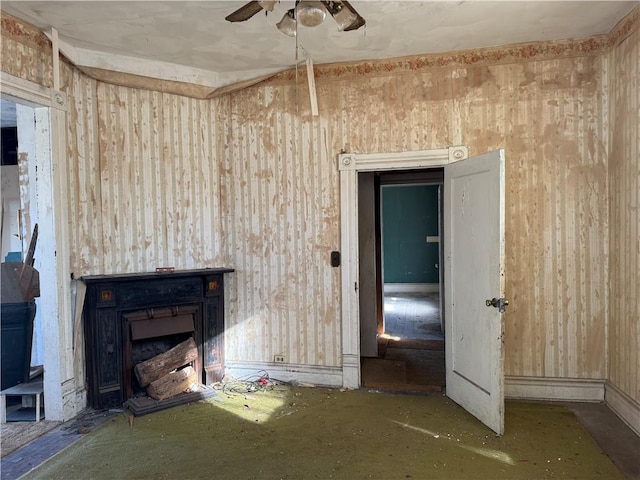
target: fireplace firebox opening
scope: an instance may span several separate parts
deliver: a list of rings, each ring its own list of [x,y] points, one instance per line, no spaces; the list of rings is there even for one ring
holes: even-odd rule
[[[144,387],[140,385],[134,373],[135,366],[140,363],[166,352],[188,338],[193,338],[197,346],[201,344],[199,331],[196,326],[200,324],[201,313],[198,306],[173,306],[169,308],[139,310],[134,312],[123,315],[124,329],[124,380],[126,392],[125,399],[146,395]],[[199,381],[203,383],[206,381],[202,367],[202,349],[198,347],[198,358],[191,363],[198,375]]]

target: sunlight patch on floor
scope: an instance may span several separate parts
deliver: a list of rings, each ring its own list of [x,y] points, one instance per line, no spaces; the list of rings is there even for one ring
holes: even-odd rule
[[[295,401],[290,401],[291,387],[281,384],[274,384],[269,381],[255,381],[241,380],[230,382],[220,387],[215,397],[206,400],[212,405],[235,415],[252,423],[265,423],[272,419],[287,415],[290,406],[295,405]]]
[[[409,299],[401,297],[389,296],[387,294],[384,298],[384,309],[385,313],[398,313],[403,312],[406,310],[410,310],[412,314],[422,318],[431,315],[439,314],[439,307],[435,304],[427,300],[413,298]]]
[[[248,394],[240,397],[217,398],[209,401],[211,404],[252,423],[263,423],[267,422],[277,414],[286,403],[286,398],[281,398],[269,397],[258,394]]]
[[[511,457],[511,456],[503,452],[495,450],[468,446],[460,443],[460,439],[456,439],[456,446],[465,450],[472,452],[490,459],[496,460],[509,465],[516,465],[515,461]],[[391,421],[403,427],[429,435],[435,439],[454,440],[454,438],[448,435],[441,435],[426,429],[394,420]]]
[[[392,335],[387,333],[385,333],[380,335],[379,334],[379,338],[390,340],[398,341],[402,339],[401,337]]]

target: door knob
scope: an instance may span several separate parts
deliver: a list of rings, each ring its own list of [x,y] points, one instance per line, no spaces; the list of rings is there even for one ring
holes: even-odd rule
[[[505,307],[509,305],[509,301],[502,297],[503,298],[495,298],[495,297],[491,299],[487,299],[485,302],[486,306],[498,308],[499,312],[502,313],[505,311]]]

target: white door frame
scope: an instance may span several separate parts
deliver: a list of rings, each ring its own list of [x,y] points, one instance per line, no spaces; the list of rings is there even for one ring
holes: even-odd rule
[[[68,101],[65,93],[1,72],[0,83],[2,96],[16,103],[33,106],[36,118],[36,158],[37,174],[35,179],[29,179],[36,191],[39,234],[36,250],[40,263],[39,273],[41,295],[38,300],[38,307],[42,312],[42,326],[46,333],[43,337],[44,364],[45,368],[44,383],[46,418],[50,420],[64,421],[75,416],[86,403],[83,394],[79,392],[77,382],[82,386],[83,372],[74,372],[74,351],[83,346],[73,344],[73,320],[71,304],[71,286],[69,256],[68,212],[66,203],[67,183],[67,173],[64,164],[66,153],[66,113],[68,109]]]
[[[401,170],[440,167],[468,157],[468,150],[466,146],[452,146],[444,149],[390,153],[365,154],[347,153],[338,155],[338,166],[340,173],[341,245],[342,265],[341,269],[342,317],[342,371],[344,388],[357,388],[361,385],[360,364],[359,300],[359,280],[358,209],[358,172]]]

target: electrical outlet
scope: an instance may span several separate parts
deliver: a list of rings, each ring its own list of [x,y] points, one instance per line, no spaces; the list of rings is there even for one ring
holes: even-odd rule
[[[284,355],[274,355],[274,363],[286,363],[286,359]]]

